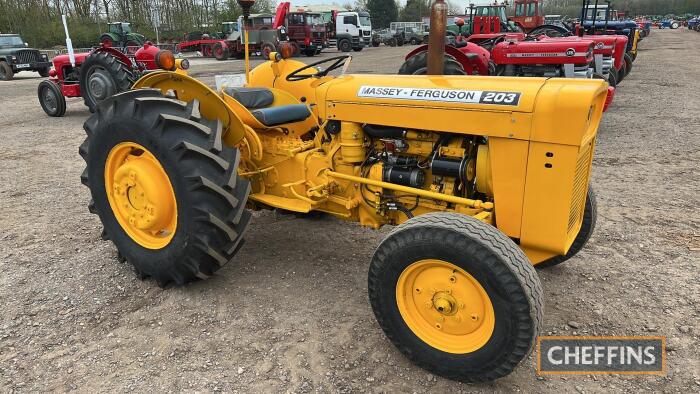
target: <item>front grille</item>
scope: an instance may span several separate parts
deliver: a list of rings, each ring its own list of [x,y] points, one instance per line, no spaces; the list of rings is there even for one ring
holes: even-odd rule
[[[17,59],[17,63],[25,64],[26,63],[36,63],[40,61],[40,53],[38,50],[26,49],[24,50],[19,50],[16,55]]]
[[[588,79],[592,78],[593,70],[589,64],[584,64],[586,65],[575,65],[574,68],[574,78],[581,78]]]
[[[568,225],[568,231],[569,235],[580,226],[583,216],[588,185],[588,181],[590,168],[592,149],[594,141],[590,141],[583,149],[577,161],[576,170],[573,184],[573,188]]]
[[[612,55],[604,55],[603,57],[602,68],[603,74],[607,76],[610,72],[614,64],[614,61]]]

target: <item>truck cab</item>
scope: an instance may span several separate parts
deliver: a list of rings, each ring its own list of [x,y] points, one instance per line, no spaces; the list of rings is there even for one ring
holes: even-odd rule
[[[527,31],[544,24],[544,18],[541,13],[540,0],[515,0],[514,5],[514,15],[508,19],[518,25],[522,30]]]
[[[371,37],[371,23],[369,13],[365,12],[343,11],[345,12],[335,12],[332,17],[335,22],[334,35],[335,44],[339,50],[346,52],[350,50],[360,51],[364,47],[370,45]],[[333,45],[333,39],[330,44]]]
[[[321,17],[320,13],[302,12],[288,12],[286,22],[288,40],[298,47],[300,52],[308,56],[312,56],[320,52],[326,44],[326,30]]]

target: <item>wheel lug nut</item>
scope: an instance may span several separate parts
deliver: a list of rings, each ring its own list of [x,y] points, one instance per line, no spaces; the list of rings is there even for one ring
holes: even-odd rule
[[[471,320],[476,321],[478,321],[479,317],[478,315],[474,314],[471,315]]]

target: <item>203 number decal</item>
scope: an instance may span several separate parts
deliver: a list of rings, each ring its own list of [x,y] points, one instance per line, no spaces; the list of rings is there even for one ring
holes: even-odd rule
[[[506,92],[502,92],[484,91],[481,98],[480,103],[485,104],[510,105],[517,106],[519,102],[520,97],[520,93]]]

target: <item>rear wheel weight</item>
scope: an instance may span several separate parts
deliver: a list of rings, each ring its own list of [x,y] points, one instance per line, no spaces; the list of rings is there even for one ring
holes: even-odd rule
[[[522,251],[508,238],[493,227],[468,216],[443,212],[422,215],[412,219],[395,228],[376,250],[369,269],[368,282],[369,298],[377,320],[389,339],[409,359],[426,370],[448,378],[465,382],[481,382],[494,380],[510,373],[531,351],[541,326],[543,310],[541,285],[534,269]],[[413,315],[437,317],[431,322],[432,332],[425,323],[422,329],[415,330],[416,323],[421,324],[421,318],[405,318],[405,304],[415,303]],[[437,310],[441,305],[444,309],[442,321]],[[420,279],[424,272],[428,277]],[[490,322],[489,309],[493,314]]]
[[[140,89],[116,95],[100,104],[96,113],[85,122],[84,127],[88,136],[78,151],[88,164],[80,180],[89,187],[93,199],[89,206],[91,212],[98,214],[104,226],[103,238],[113,241],[120,255],[134,266],[139,276],[152,276],[162,287],[172,282],[178,285],[208,277],[233,258],[243,242],[243,235],[251,216],[244,207],[250,188],[249,182],[237,176],[238,150],[222,144],[222,122],[201,117],[197,100],[188,103],[164,97],[158,89]],[[158,188],[172,191],[174,215],[160,212],[168,211],[167,198],[158,197]],[[153,215],[160,225],[149,227],[141,213]],[[151,238],[134,236],[134,228],[150,232]],[[160,179],[157,171],[148,170],[159,166],[167,180]],[[146,190],[140,201],[131,194]],[[122,192],[129,194],[129,199],[113,197]],[[123,223],[135,216],[132,227]],[[132,206],[116,207],[115,202]],[[159,232],[163,229],[170,230],[170,234]],[[149,212],[149,203],[156,212]],[[147,158],[151,163],[141,164]]]

